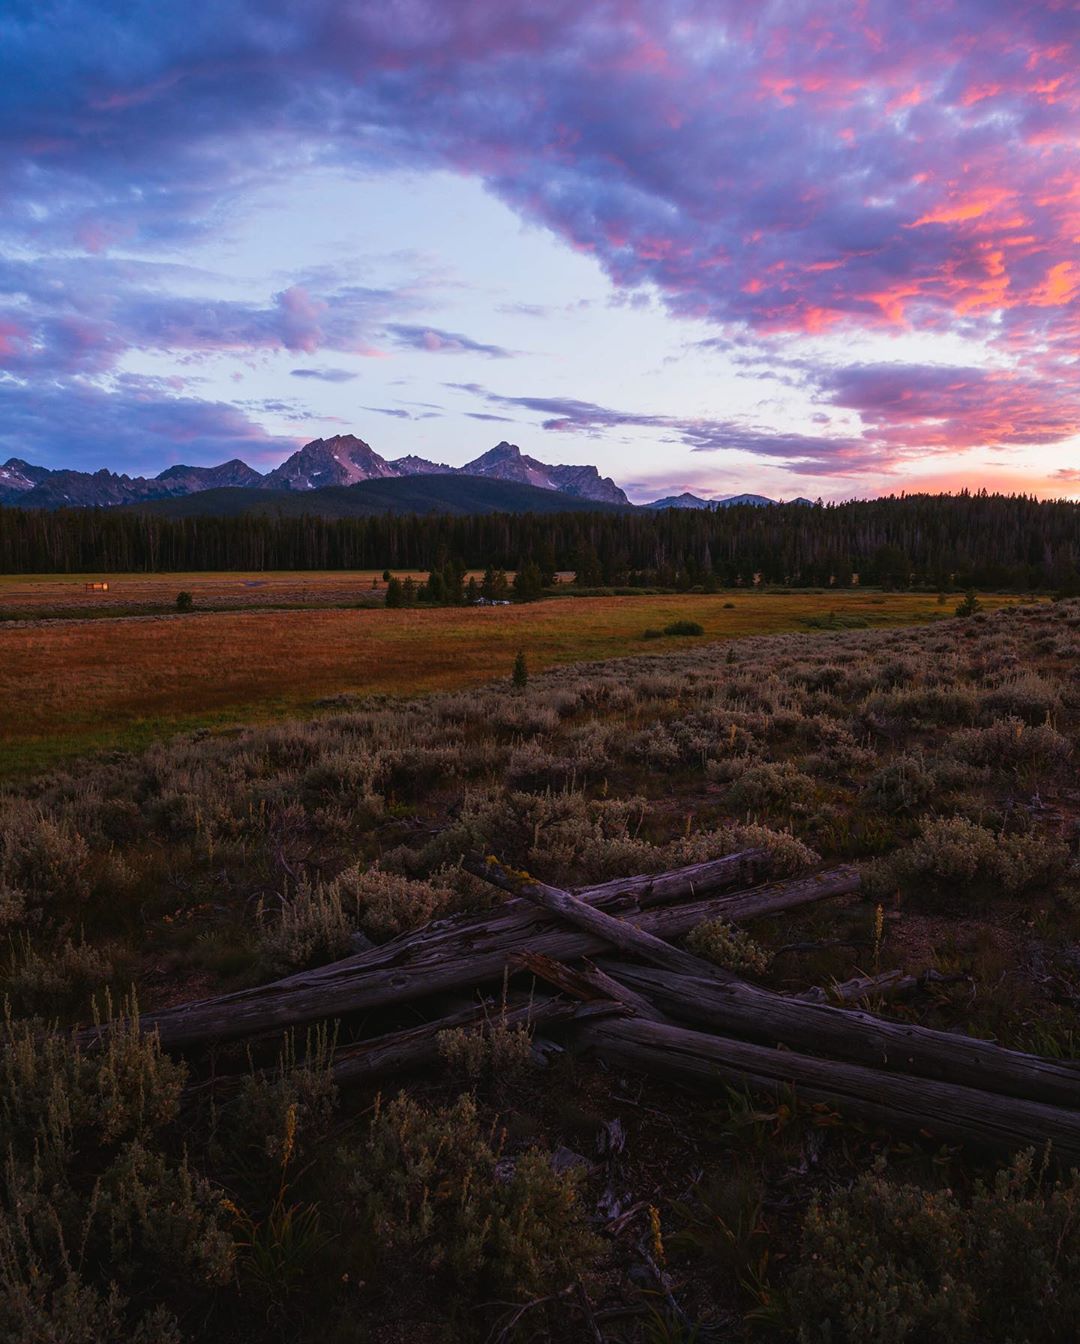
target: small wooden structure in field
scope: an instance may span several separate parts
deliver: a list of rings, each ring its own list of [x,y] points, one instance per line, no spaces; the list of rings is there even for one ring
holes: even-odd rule
[[[109,591],[109,583],[106,581],[94,581],[85,583],[84,587],[86,591],[99,592],[105,592]]]

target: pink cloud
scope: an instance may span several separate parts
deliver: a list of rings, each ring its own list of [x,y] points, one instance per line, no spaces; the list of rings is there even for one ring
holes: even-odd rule
[[[400,6],[313,0],[270,23],[263,5],[190,3],[181,26],[149,7],[100,25],[90,0],[73,0],[69,37],[13,20],[1,58],[6,137],[0,145],[0,183],[7,230],[20,240],[80,237],[87,250],[175,240],[215,227],[223,203],[256,181],[287,181],[291,167],[314,162],[377,169],[447,169],[474,176],[513,210],[598,262],[617,286],[655,291],[673,314],[706,320],[730,338],[844,335],[853,349],[864,332],[957,333],[1020,372],[970,375],[937,417],[924,399],[933,380],[913,371],[908,396],[858,410],[869,430],[890,442],[1055,441],[1075,426],[1075,352],[1080,346],[1080,168],[1080,30],[1074,5],[1053,0],[959,0],[914,8],[886,0],[783,0],[752,6],[737,0],[548,0],[414,0]],[[123,343],[187,351],[372,349],[375,333],[356,296],[296,286],[234,306],[160,297],[41,315],[33,347],[80,371],[106,366]],[[432,328],[427,350],[480,353],[481,341],[456,345]],[[34,365],[27,346],[14,338],[3,359]],[[26,146],[49,147],[31,166]]]

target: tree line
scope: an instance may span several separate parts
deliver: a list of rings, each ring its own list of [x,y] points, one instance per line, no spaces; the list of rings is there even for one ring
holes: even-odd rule
[[[682,510],[548,514],[390,515],[342,519],[260,516],[167,518],[133,511],[82,509],[47,511],[0,508],[0,573],[85,573],[284,570],[422,569],[448,576],[447,566],[516,571],[533,564],[543,577],[572,570],[583,587],[675,587],[748,585],[756,581],[798,586],[865,585],[1080,591],[1080,504],[978,492],[947,496],[915,494],[827,505],[736,506],[711,512]]]

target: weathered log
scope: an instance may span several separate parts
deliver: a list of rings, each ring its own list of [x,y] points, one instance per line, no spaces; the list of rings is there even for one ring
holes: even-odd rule
[[[585,1002],[611,1001],[621,1004],[637,1016],[648,1020],[667,1021],[665,1017],[649,1000],[608,975],[597,967],[589,964],[579,968],[572,968],[547,956],[525,951],[511,959],[511,967],[528,971],[547,984]]]
[[[572,893],[548,885],[529,875],[508,869],[491,856],[483,860],[465,862],[467,870],[504,890],[528,900],[625,952],[640,956],[653,964],[686,976],[732,980],[735,976],[680,948],[674,946],[648,931],[591,906]]]
[[[335,1049],[328,1067],[335,1082],[344,1086],[371,1083],[385,1076],[415,1071],[438,1062],[440,1051],[439,1038],[444,1032],[462,1029],[485,1035],[498,1026],[511,1029],[590,1019],[627,1010],[627,1005],[621,1000],[594,994],[576,993],[569,998],[548,995],[532,996],[502,1005],[490,998],[426,1023]],[[192,1083],[184,1090],[187,1097],[238,1086],[246,1072],[220,1074]],[[274,1068],[260,1072],[272,1075]],[[623,996],[632,993],[622,989]]]
[[[891,1001],[919,992],[932,984],[948,984],[964,978],[960,975],[943,975],[931,967],[915,975],[894,970],[871,976],[859,976],[825,987],[817,986],[793,996],[799,999],[817,1003],[854,1004],[870,998]]]
[[[630,901],[643,909],[684,900],[732,886],[751,887],[769,872],[771,861],[769,850],[762,848],[750,848],[713,860],[706,861],[657,874],[648,874],[616,879],[575,890],[575,895],[590,904],[608,907],[608,902],[620,900]]]
[[[792,1086],[800,1098],[883,1128],[931,1135],[946,1141],[970,1143],[1005,1151],[1051,1143],[1054,1161],[1070,1165],[1080,1160],[1080,1112],[934,1080],[895,1074],[854,1064],[812,1058],[795,1053],[640,1019],[612,1017],[583,1027],[576,1034],[580,1042],[595,1050],[608,1062],[691,1085],[713,1089],[746,1087],[755,1092],[776,1097]]]
[[[971,1037],[881,1018],[863,1011],[793,999],[745,982],[720,983],[712,979],[685,977],[650,968],[603,960],[600,965],[610,977],[648,999],[672,1018],[721,1033],[850,1062],[880,1070],[959,1084],[982,1091],[1080,1110],[1080,1065],[1010,1050]]]
[[[663,968],[662,974],[620,965],[613,975],[675,1017],[708,1024],[725,1033],[762,1038],[829,1056],[928,1078],[958,1082],[990,1092],[1080,1108],[1080,1068],[1008,1050],[967,1037],[785,997],[740,980],[630,924],[587,906],[569,893],[509,872],[490,859],[483,865],[490,880],[510,886],[521,895]]]
[[[439,1038],[444,1032],[459,1029],[473,1029],[484,1034],[494,1027],[517,1028],[581,1018],[581,1005],[565,999],[546,996],[524,1004],[502,1008],[490,1002],[436,1021],[343,1048],[335,1053],[332,1065],[333,1079],[340,1085],[355,1085],[429,1066],[439,1059]],[[611,1011],[617,1011],[617,1004],[610,1003],[605,1006]]]
[[[794,996],[798,999],[809,1002],[831,1004],[852,1004],[873,996],[885,999],[891,999],[915,992],[920,986],[920,978],[906,973],[901,970],[891,970],[874,976],[860,976],[825,987],[815,986]]]
[[[607,950],[607,941],[577,929],[562,927],[524,900],[485,915],[447,921],[402,937],[370,951],[265,985],[142,1015],[143,1029],[157,1032],[165,1048],[176,1049],[274,1031],[410,1001],[449,990],[479,986],[502,977],[509,956],[529,949],[568,961]],[[660,937],[680,937],[705,918],[749,919],[858,889],[859,879],[855,869],[845,866],[827,872],[673,906],[629,907],[627,920]],[[106,1027],[82,1033],[85,1042],[94,1041]],[[621,903],[624,884],[604,884],[608,892],[618,885]]]

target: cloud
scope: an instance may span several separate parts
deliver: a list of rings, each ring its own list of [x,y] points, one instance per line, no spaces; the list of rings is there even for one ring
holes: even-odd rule
[[[882,444],[910,450],[958,450],[982,446],[1018,446],[1060,443],[1080,433],[1080,391],[1071,380],[1048,378],[1036,368],[1026,369],[960,367],[943,365],[880,364],[856,365],[817,374],[818,386],[831,404],[858,412],[869,434]]]
[[[449,332],[429,327],[394,323],[388,325],[386,329],[399,347],[431,353],[473,353],[501,359],[512,357],[513,352],[496,345],[481,343],[459,333]]]
[[[313,379],[331,383],[340,383],[353,380],[358,376],[355,372],[336,368],[295,368],[290,371],[291,376],[306,379]]]
[[[55,468],[93,469],[106,463],[112,470],[154,475],[169,463],[214,464],[240,457],[256,466],[274,465],[299,446],[301,439],[271,435],[235,405],[174,395],[167,380],[125,375],[107,389],[82,380],[40,383],[32,388],[22,383],[0,380],[0,457],[27,455],[26,444],[34,444],[33,457]]]
[[[872,375],[862,367],[821,377],[822,396],[861,414],[876,451],[942,447],[949,434],[1004,443],[1054,442],[1075,424],[1070,395],[1080,337],[1080,198],[1074,149],[1080,134],[1080,30],[1074,5],[1057,0],[959,0],[915,9],[887,0],[780,0],[758,7],[731,0],[548,0],[412,0],[399,6],[315,0],[302,5],[190,0],[179,22],[168,6],[112,6],[69,0],[62,25],[44,22],[33,7],[17,7],[0,20],[0,235],[17,250],[81,249],[90,260],[183,242],[216,229],[230,201],[315,165],[360,172],[441,170],[474,177],[522,218],[594,260],[636,302],[654,294],[672,315],[709,321],[728,338],[879,334],[934,332],[983,346],[988,369],[964,371],[958,387],[911,365]],[[150,296],[141,303],[49,305],[0,311],[0,361],[15,373],[100,374],[126,349],[363,351],[374,313],[362,293],[292,284],[253,304]],[[397,347],[504,357],[509,351],[380,313]],[[802,451],[797,439],[763,429],[760,450]],[[737,435],[722,420],[701,446]],[[581,405],[553,422],[589,424]],[[943,416],[931,414],[934,389],[945,399]]]
[[[206,289],[221,288],[223,277],[189,272],[169,265],[91,258],[74,261],[62,258],[41,266],[11,260],[0,262],[0,371],[19,377],[96,375],[112,369],[131,351],[162,352],[195,357],[275,351],[312,354],[322,349],[365,355],[378,354],[371,343],[375,329],[392,309],[408,309],[417,300],[411,292],[339,284],[319,291],[297,283],[260,299],[203,298],[176,292],[174,285],[200,282]],[[338,370],[305,369],[296,376],[342,378],[351,376]]]
[[[476,384],[448,385],[484,398],[493,405],[541,415],[541,428],[551,432],[569,432],[597,437],[622,429],[654,432],[658,443],[678,442],[697,452],[745,451],[762,457],[801,474],[853,474],[889,465],[883,447],[867,439],[823,435],[817,436],[771,430],[732,420],[684,417],[619,410],[572,398],[532,396],[507,396],[489,391]],[[475,419],[493,417],[472,413]]]
[[[697,452],[744,451],[804,475],[855,475],[892,470],[901,461],[941,452],[956,452],[980,446],[1017,447],[1060,443],[1080,435],[1080,391],[1070,382],[1049,380],[1038,371],[892,363],[830,367],[805,361],[799,366],[806,385],[831,406],[858,414],[864,428],[857,434],[788,432],[733,419],[677,416],[614,409],[574,398],[500,395],[474,383],[450,385],[497,407],[537,414],[544,430],[599,436],[623,429],[655,432],[659,441],[678,442]],[[810,423],[829,424],[829,416],[814,414]]]

